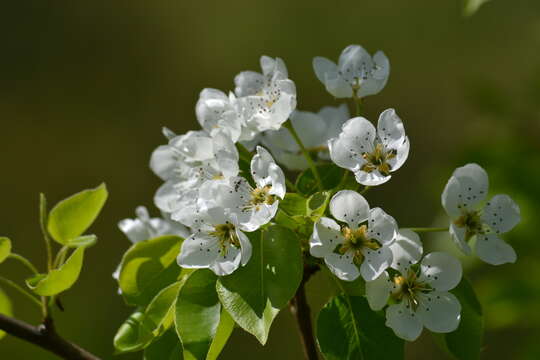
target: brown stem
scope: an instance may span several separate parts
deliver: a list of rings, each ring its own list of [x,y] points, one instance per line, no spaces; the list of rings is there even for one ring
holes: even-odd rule
[[[43,324],[36,327],[19,320],[0,314],[0,330],[3,330],[7,333],[26,341],[36,345],[53,353],[64,359],[71,360],[101,360],[99,358],[76,345],[66,340],[58,335],[55,329],[52,319],[46,319]]]
[[[304,275],[299,287],[295,295],[289,304],[289,309],[296,319],[303,347],[305,359],[308,360],[318,360],[318,354],[314,336],[310,310],[307,300],[305,290],[305,284],[314,273],[319,270],[318,266],[313,266],[305,265],[304,270]]]

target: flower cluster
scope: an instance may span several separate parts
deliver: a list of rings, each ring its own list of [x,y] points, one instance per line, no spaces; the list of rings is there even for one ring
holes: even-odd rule
[[[139,207],[136,220],[123,220],[119,226],[133,242],[164,234],[176,234],[185,238],[177,262],[183,268],[208,268],[219,276],[229,275],[251,260],[252,246],[248,233],[263,229],[270,223],[279,223],[277,215],[288,191],[300,193],[292,181],[288,181],[280,165],[286,168],[288,175],[298,171],[309,171],[327,200],[320,216],[302,217],[302,224],[308,224],[309,234],[305,238],[305,258],[319,267],[325,265],[334,276],[345,281],[364,280],[368,304],[375,311],[386,309],[386,324],[398,337],[411,341],[417,338],[424,327],[434,332],[444,333],[454,331],[460,323],[461,304],[451,292],[462,280],[462,268],[459,260],[444,252],[425,253],[418,231],[446,231],[465,255],[473,254],[469,242],[473,242],[476,256],[493,266],[516,261],[516,252],[499,237],[514,227],[520,220],[519,207],[506,195],[496,195],[482,207],[478,206],[488,195],[488,175],[479,165],[469,164],[455,170],[442,193],[442,206],[451,219],[449,227],[440,230],[400,228],[394,218],[378,207],[371,208],[363,194],[370,188],[388,182],[394,173],[403,166],[409,155],[410,144],[403,122],[394,109],[383,110],[376,125],[359,113],[363,98],[380,92],[387,82],[390,70],[389,60],[380,50],[373,57],[359,45],[352,45],[344,49],[337,64],[325,58],[317,57],[313,60],[315,75],[335,98],[349,98],[358,111],[352,118],[346,103],[336,107],[324,107],[317,112],[296,111],[296,90],[282,59],[264,56],[259,60],[263,72],[243,71],[234,78],[234,91],[227,93],[214,89],[203,89],[195,108],[196,117],[202,129],[178,135],[164,128],[167,144],[158,147],[151,156],[150,167],[164,182],[155,195],[155,204],[162,212],[165,219],[150,219],[145,209]],[[344,175],[339,184],[325,187],[318,172],[322,164],[335,164]],[[289,214],[288,220],[298,219],[302,214]],[[355,177],[352,185],[347,176],[351,173]]]

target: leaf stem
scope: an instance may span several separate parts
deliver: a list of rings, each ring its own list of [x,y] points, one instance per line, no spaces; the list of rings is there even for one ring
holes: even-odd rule
[[[14,282],[8,279],[1,276],[0,277],[0,282],[5,284],[11,287],[28,298],[29,299],[36,305],[41,309],[42,305],[42,304],[39,300],[26,290],[25,289]]]
[[[415,228],[411,227],[412,228],[406,228],[408,229],[415,232],[419,233],[434,232],[448,232],[450,228],[446,227],[419,227]]]
[[[355,105],[356,116],[358,117],[361,116],[361,110],[362,100],[361,98],[357,96],[356,91],[358,90],[353,90],[353,94],[352,98]]]
[[[45,196],[42,192],[40,195],[40,223],[41,229],[44,239],[46,245],[47,255],[47,266],[49,273],[53,268],[53,264],[52,245],[48,233],[46,226],[47,222],[47,205]]]
[[[362,191],[360,191],[361,196],[362,195],[366,193],[371,187],[366,185]]]
[[[309,165],[310,168],[317,182],[318,189],[323,192],[323,188],[321,179],[317,169],[313,160],[303,143],[295,129],[290,120],[289,120],[282,125],[287,128],[300,148]]]
[[[8,257],[9,258],[16,260],[20,262],[29,269],[32,273],[37,274],[39,273],[35,266],[27,259],[21,255],[15,253],[11,253]]]

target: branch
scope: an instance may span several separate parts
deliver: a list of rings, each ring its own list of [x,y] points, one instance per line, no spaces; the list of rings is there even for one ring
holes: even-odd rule
[[[304,275],[300,285],[294,297],[289,304],[289,309],[296,319],[302,342],[305,358],[307,360],[318,360],[318,354],[314,336],[310,310],[306,297],[305,290],[305,284],[313,274],[319,270],[319,266],[304,265]]]
[[[55,354],[64,359],[71,360],[99,360],[101,359],[83,349],[59,336],[56,332],[52,319],[46,319],[43,324],[36,327],[19,320],[0,314],[0,330],[4,330],[5,332],[18,338],[38,346]]]

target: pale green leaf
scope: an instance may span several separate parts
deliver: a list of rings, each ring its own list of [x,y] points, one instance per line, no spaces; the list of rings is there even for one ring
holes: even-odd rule
[[[13,315],[11,302],[7,295],[3,292],[1,288],[0,289],[0,314],[11,316]],[[2,339],[6,334],[4,331],[0,330],[0,339]]]
[[[105,183],[96,188],[82,191],[66,199],[61,201],[53,208],[48,216],[47,227],[48,231],[52,238],[61,244],[66,245],[70,240],[79,236],[85,232],[95,220],[99,214],[108,196],[108,194]]]
[[[182,269],[176,264],[176,257],[178,256],[183,239],[177,236],[170,235],[147,240],[136,243],[125,253],[120,267],[119,284],[122,294],[128,303],[134,305],[146,306],[162,289],[177,281]]]
[[[123,353],[137,351],[141,350],[151,342],[153,338],[148,330],[142,326],[144,318],[144,311],[138,310],[131,314],[128,318],[120,327],[114,338],[113,343],[117,353]]]
[[[85,247],[78,247],[61,267],[53,270],[47,274],[39,274],[29,278],[26,282],[29,288],[33,290],[37,294],[41,296],[52,296],[71,288],[78,278],[82,268]]]
[[[67,246],[72,248],[83,247],[89,247],[94,245],[97,241],[97,236],[92,234],[93,235],[85,235],[77,237],[68,241],[66,245]]]
[[[372,311],[364,297],[341,295],[332,298],[319,313],[317,320],[317,338],[320,349],[327,360],[359,359],[380,360],[396,360],[403,359],[404,353],[404,341],[396,337],[390,328],[386,327],[384,315]]]
[[[464,7],[464,15],[467,16],[471,16],[477,12],[481,6],[491,0],[465,0]]]
[[[11,253],[12,245],[10,239],[6,237],[0,237],[0,263],[1,263],[7,259],[7,258]]]
[[[235,327],[235,323],[231,316],[228,314],[226,310],[222,309],[221,314],[219,325],[209,350],[206,360],[216,360],[219,356],[231,335]]]
[[[271,325],[275,317],[294,295],[300,283],[303,272],[303,267],[299,241],[294,233],[290,230],[277,225],[271,225],[267,230],[249,234],[253,249],[253,255],[246,267],[241,267],[229,276],[222,277],[218,280],[217,289],[220,300],[224,307],[239,326],[256,337],[262,345],[266,343]]]

